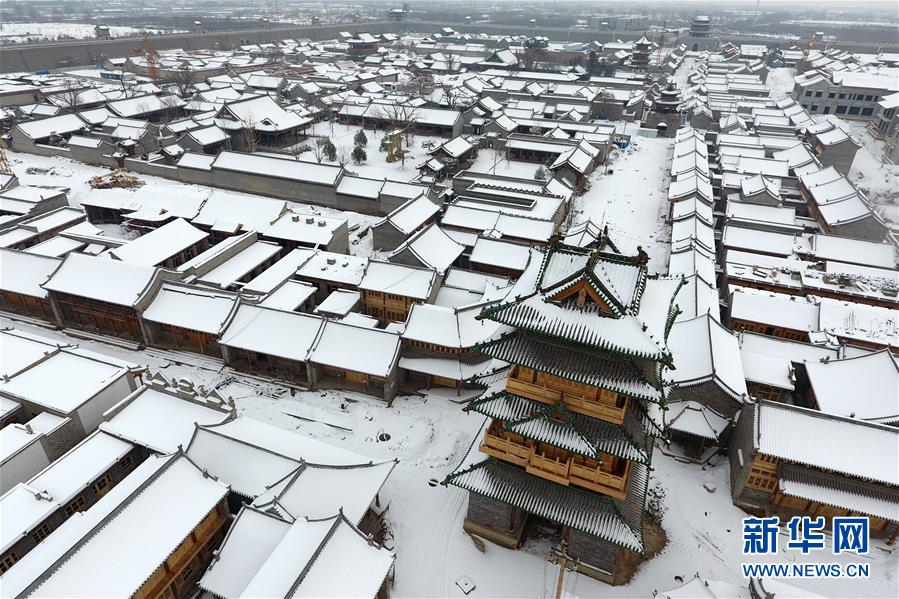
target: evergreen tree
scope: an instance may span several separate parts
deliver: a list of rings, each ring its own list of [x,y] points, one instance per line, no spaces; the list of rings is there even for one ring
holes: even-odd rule
[[[367,154],[362,146],[357,145],[353,150],[351,155],[354,162],[358,165],[367,160]]]
[[[354,145],[359,146],[367,146],[367,138],[363,130],[360,129],[354,136]]]

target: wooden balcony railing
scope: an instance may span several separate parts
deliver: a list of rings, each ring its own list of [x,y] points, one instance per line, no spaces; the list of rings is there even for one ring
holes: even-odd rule
[[[546,403],[556,403],[561,399],[566,407],[572,410],[585,415],[598,418],[618,424],[623,423],[627,402],[626,397],[621,408],[602,401],[595,396],[559,391],[540,384],[527,382],[510,376],[507,380],[506,388],[509,392]]]
[[[481,452],[506,462],[525,468],[527,472],[566,486],[572,484],[621,499],[625,498],[631,464],[627,462],[622,474],[618,475],[603,471],[598,463],[574,455],[562,456],[551,456],[538,450],[538,444],[532,441],[524,440],[518,441],[509,435],[491,427],[486,433],[480,448]]]
[[[495,432],[488,430],[480,447],[481,452],[505,461],[513,463],[520,466],[526,466],[530,455],[530,449],[525,441],[519,442],[514,441],[511,437]]]

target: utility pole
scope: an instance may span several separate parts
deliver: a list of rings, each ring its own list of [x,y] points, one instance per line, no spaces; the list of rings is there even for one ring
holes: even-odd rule
[[[554,549],[548,559],[552,563],[559,565],[559,572],[555,596],[555,599],[561,599],[565,572],[567,566],[575,572],[579,564],[579,559],[573,558],[567,553],[567,540],[562,539],[559,549]]]

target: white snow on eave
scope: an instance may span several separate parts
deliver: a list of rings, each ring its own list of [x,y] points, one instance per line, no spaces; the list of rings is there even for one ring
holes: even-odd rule
[[[210,565],[198,584],[200,588],[219,597],[239,597],[244,590],[290,528],[290,523],[272,515],[266,514],[244,505],[235,519],[219,551],[218,555]]]
[[[221,345],[298,361],[305,362],[309,351],[318,335],[323,323],[320,317],[304,314],[242,304],[226,328],[221,335]]]
[[[326,321],[318,340],[309,355],[309,360],[322,365],[380,377],[388,377],[393,370],[398,359],[400,344],[400,335],[377,329],[363,328],[332,321]]]
[[[143,387],[135,392],[125,407],[100,425],[100,429],[110,434],[161,453],[171,453],[177,451],[179,446],[186,447],[191,438],[196,425],[207,425],[220,423],[229,417],[228,413],[199,403],[195,403],[149,387]]]
[[[333,519],[309,522],[302,520],[295,521],[271,552],[239,596],[248,599],[257,599],[261,597],[285,597],[302,572],[326,538],[334,523]]]
[[[45,283],[62,262],[60,258],[46,256],[4,248],[0,248],[0,268],[4,274],[0,279],[0,290],[41,298],[47,297],[47,291],[40,286]]]
[[[764,401],[756,405],[755,423],[756,437],[753,443],[760,453],[785,460],[892,485],[899,485],[899,428],[867,423],[861,421],[829,415],[813,410]]]
[[[806,370],[818,407],[822,412],[869,421],[899,420],[899,365],[888,349],[866,355],[842,360],[806,362]]]
[[[122,261],[145,266],[156,266],[209,236],[207,233],[191,225],[184,219],[178,218],[149,232],[110,251],[110,255]]]
[[[212,428],[198,428],[186,450],[186,454],[197,466],[211,474],[236,492],[250,499],[265,491],[267,486],[279,481],[299,467],[299,462],[219,434]]]
[[[341,521],[337,529],[329,539],[291,597],[298,598],[318,599],[324,597],[375,597],[394,563],[395,555],[385,548],[376,545],[348,523]]]
[[[155,268],[139,265],[135,265],[105,258],[98,258],[75,253],[67,254],[62,264],[44,285],[46,289],[131,307],[136,303],[157,273]]]

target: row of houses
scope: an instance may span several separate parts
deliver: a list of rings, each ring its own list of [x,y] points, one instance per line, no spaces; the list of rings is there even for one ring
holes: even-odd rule
[[[94,376],[72,378],[73,369],[84,373],[82,367],[58,362],[58,355],[83,355],[84,349],[56,346],[51,340],[14,330],[3,330],[4,356],[10,342],[22,358],[51,346],[51,356],[32,357],[37,362],[6,373],[3,380],[22,384],[34,369],[40,369],[45,386],[65,384],[68,392],[91,395],[84,404],[97,418],[90,431],[48,462],[15,458],[29,469],[10,470],[4,459],[4,489],[0,499],[2,518],[2,572],[5,596],[15,597],[105,593],[118,596],[141,595],[188,597],[202,591],[219,596],[257,595],[286,596],[296,593],[386,598],[393,584],[395,554],[378,543],[385,509],[378,496],[397,462],[377,461],[260,422],[236,417],[233,400],[185,380],[147,374],[110,403],[106,394],[87,387]],[[336,579],[332,573],[349,559],[354,565],[351,572]],[[54,394],[57,404],[73,400],[66,392]],[[13,423],[2,428],[4,439],[21,425]],[[98,574],[85,579],[85,569]],[[4,369],[16,368],[4,359]],[[5,404],[8,389],[0,389]]]
[[[896,427],[897,400],[896,319],[896,249],[881,236],[844,237],[867,229],[826,228],[811,191],[820,178],[819,199],[824,199],[828,182],[847,190],[838,200],[855,192],[834,164],[824,168],[806,147],[820,131],[813,124],[798,147],[798,136],[778,142],[774,132],[758,136],[758,162],[768,151],[792,164],[777,178],[761,161],[754,169],[742,161],[744,151],[732,152],[728,145],[745,140],[749,127],[740,138],[691,130],[679,131],[672,164],[671,200],[672,250],[669,273],[686,276],[684,301],[669,340],[677,367],[665,420],[670,452],[703,462],[726,447],[731,473],[731,490],[735,504],[754,515],[826,517],[860,515],[870,517],[873,535],[895,540],[899,527],[899,485],[895,476],[899,431]],[[889,454],[884,470],[872,471],[864,456],[868,451]],[[739,177],[739,186],[728,186],[728,174]],[[833,130],[841,127],[833,121],[823,121]],[[858,453],[860,443],[875,445]],[[861,385],[868,391],[856,394],[855,385]]]

